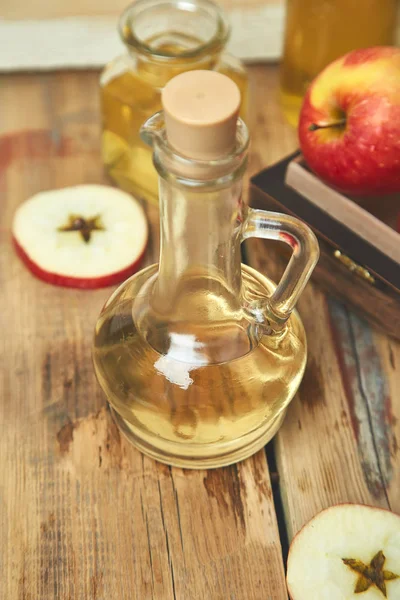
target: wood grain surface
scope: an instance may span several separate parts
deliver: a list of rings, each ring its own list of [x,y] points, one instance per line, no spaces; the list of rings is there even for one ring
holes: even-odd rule
[[[238,466],[207,472],[185,471],[160,465],[144,457],[120,437],[106,407],[105,400],[95,380],[91,360],[91,346],[95,320],[112,289],[86,292],[53,287],[33,278],[13,253],[10,237],[11,218],[18,204],[37,191],[85,182],[104,183],[99,153],[99,118],[97,74],[95,73],[3,76],[0,87],[0,135],[0,157],[1,231],[0,270],[2,297],[1,336],[0,470],[2,474],[0,524],[0,597],[9,600],[205,600],[283,600],[287,598],[279,536],[266,458],[263,451]],[[155,262],[158,251],[157,210],[148,210],[152,236],[146,262]]]
[[[93,326],[110,289],[86,292],[55,288],[34,279],[14,255],[10,242],[10,226],[16,206],[37,191],[85,182],[104,183],[99,156],[99,114],[96,73],[55,73],[44,75],[2,76],[0,84],[0,220],[1,340],[0,466],[2,475],[0,523],[0,596],[10,600],[206,600],[287,600],[280,539],[268,467],[264,451],[235,467],[205,472],[170,469],[142,456],[118,435],[93,374],[90,352]],[[341,501],[360,501],[400,511],[400,420],[400,345],[379,334],[311,284],[298,305],[309,337],[309,361],[303,384],[274,443],[287,528],[290,537],[321,508]],[[251,68],[253,103],[250,172],[254,172],[296,149],[296,133],[283,122],[277,100],[277,68],[264,66]],[[280,276],[272,247],[253,239],[246,247],[251,264],[275,278]],[[147,262],[156,260],[158,245],[157,214],[155,208],[148,212],[152,235]]]
[[[309,284],[300,300],[298,308],[306,329],[309,347],[308,366],[300,391],[291,406],[284,424],[274,441],[289,538],[318,511],[335,503],[351,501],[386,507],[400,513],[400,344],[377,332],[343,305],[325,295],[314,284]],[[297,141],[295,132],[283,123],[273,92],[277,88],[276,70],[255,68],[254,72],[263,101],[262,111],[257,111],[257,126],[253,128],[253,158],[251,169],[257,169],[283,157],[296,149]],[[252,240],[247,243],[247,255],[252,266],[276,279],[280,276],[282,265],[273,245],[259,240]]]

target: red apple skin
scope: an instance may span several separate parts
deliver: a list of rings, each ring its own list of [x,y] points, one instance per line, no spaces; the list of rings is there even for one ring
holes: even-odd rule
[[[304,99],[298,129],[300,146],[308,165],[320,178],[341,192],[359,196],[400,192],[400,48],[390,47],[376,47],[356,50],[333,62],[313,81]],[[343,117],[347,120],[345,127],[310,130],[312,124],[322,125],[332,123]]]
[[[91,278],[80,278],[68,276],[46,271],[33,262],[29,256],[14,237],[12,239],[15,250],[17,254],[33,275],[47,283],[63,287],[83,289],[96,289],[115,285],[125,280],[132,275],[137,272],[144,257],[147,246],[147,241],[140,256],[130,265],[124,269],[106,276]]]

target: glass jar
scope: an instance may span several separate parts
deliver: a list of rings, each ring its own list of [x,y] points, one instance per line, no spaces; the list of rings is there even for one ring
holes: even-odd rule
[[[245,117],[248,97],[248,82],[246,73],[241,63],[224,51],[230,30],[223,12],[212,2],[205,0],[139,0],[128,7],[121,17],[119,27],[121,37],[127,48],[127,53],[117,58],[105,68],[101,75],[102,145],[102,158],[109,175],[122,188],[138,197],[153,202],[158,202],[157,175],[152,163],[151,151],[140,139],[139,132],[141,125],[153,114],[161,108],[160,96],[162,89],[170,79],[181,72],[196,69],[212,69],[227,75],[238,85],[242,96],[241,116]]]
[[[303,97],[310,83],[320,71],[332,61],[354,49],[394,44],[397,20],[398,0],[325,0],[287,0],[286,26],[283,59],[281,69],[281,103],[285,116],[291,124],[297,125],[298,119]]]
[[[203,468],[222,466],[242,460],[264,446],[278,429],[303,376],[307,352],[306,337],[300,318],[293,309],[318,259],[318,244],[312,230],[294,217],[247,208],[241,199],[249,139],[246,126],[235,113],[231,122],[224,114],[215,126],[224,134],[232,132],[232,142],[226,154],[210,157],[210,147],[216,148],[217,131],[207,122],[193,121],[193,114],[206,114],[195,109],[189,117],[186,107],[204,99],[203,82],[199,81],[190,102],[180,101],[178,107],[186,112],[183,125],[168,113],[163,93],[164,110],[147,121],[142,129],[143,138],[153,145],[154,160],[160,179],[160,263],[146,268],[133,276],[116,290],[104,307],[96,326],[93,356],[97,377],[109,401],[117,424],[135,446],[157,460],[182,467]],[[294,252],[279,285],[248,266],[241,264],[241,242],[250,237],[280,240],[290,245]],[[179,153],[177,141],[186,148],[188,138],[196,159]],[[166,91],[176,79],[188,81],[188,72],[169,82]],[[213,97],[207,106],[212,109],[219,100]]]

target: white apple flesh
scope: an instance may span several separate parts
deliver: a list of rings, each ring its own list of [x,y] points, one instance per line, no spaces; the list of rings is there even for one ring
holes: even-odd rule
[[[389,511],[368,506],[352,504],[343,504],[332,507],[321,512],[303,527],[293,540],[290,548],[287,569],[287,583],[291,600],[385,600],[400,600],[400,516]]]
[[[131,275],[137,270],[145,253],[148,236],[148,227],[143,209],[129,194],[111,187],[96,185],[83,185],[39,193],[20,205],[15,214],[12,229],[14,246],[19,256],[34,275],[47,282],[60,286],[90,289],[117,284]]]

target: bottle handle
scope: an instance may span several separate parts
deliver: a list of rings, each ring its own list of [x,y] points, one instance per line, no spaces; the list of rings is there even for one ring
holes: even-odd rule
[[[293,253],[281,279],[272,295],[265,300],[257,300],[248,307],[260,322],[267,322],[273,330],[279,330],[290,316],[319,258],[319,245],[316,237],[310,228],[297,218],[283,214],[256,209],[248,208],[242,231],[242,241],[252,237],[282,241],[291,246]]]

